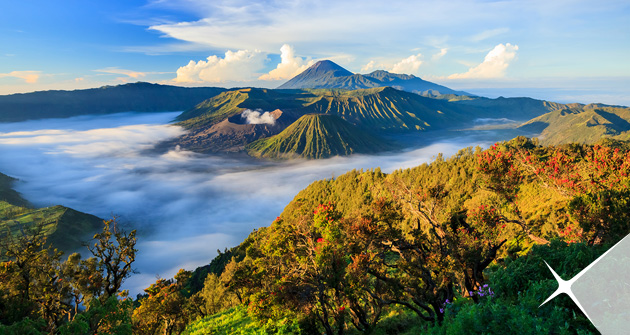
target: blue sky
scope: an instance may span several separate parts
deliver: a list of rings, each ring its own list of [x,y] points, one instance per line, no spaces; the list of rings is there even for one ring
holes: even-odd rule
[[[352,71],[363,73],[378,69],[413,74],[451,87],[490,95],[526,95],[560,101],[597,102],[630,104],[630,1],[539,0],[523,1],[370,1],[320,1],[174,0],[72,1],[25,0],[3,2],[0,8],[0,94],[52,89],[74,89],[141,81],[188,86],[252,86],[275,87],[319,59],[330,59]]]

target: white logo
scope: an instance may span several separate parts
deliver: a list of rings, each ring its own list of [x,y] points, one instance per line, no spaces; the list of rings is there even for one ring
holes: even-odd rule
[[[558,283],[559,287],[541,306],[548,302],[561,293],[567,294],[600,332],[604,335],[613,334],[630,334],[630,234],[615,245],[570,280],[564,281],[545,261]]]

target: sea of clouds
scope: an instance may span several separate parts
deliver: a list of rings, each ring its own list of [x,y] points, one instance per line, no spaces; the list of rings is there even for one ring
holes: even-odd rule
[[[416,166],[431,161],[439,152],[448,156],[467,146],[487,146],[499,140],[508,139],[514,135],[493,131],[466,131],[430,134],[421,139],[408,137],[417,143],[417,148],[375,156],[357,155],[313,161],[267,162],[240,156],[203,155],[177,149],[158,152],[153,149],[155,144],[184,134],[182,128],[168,124],[178,113],[157,113],[145,114],[123,113],[103,116],[84,116],[65,119],[52,119],[0,124],[0,171],[21,180],[16,184],[16,189],[37,206],[63,205],[107,219],[115,215],[129,227],[139,230],[138,255],[135,268],[140,272],[127,280],[126,287],[134,293],[139,293],[159,276],[171,277],[181,268],[192,269],[209,263],[219,250],[237,245],[255,228],[269,225],[300,190],[315,180],[337,176],[349,170],[380,167],[385,172]]]

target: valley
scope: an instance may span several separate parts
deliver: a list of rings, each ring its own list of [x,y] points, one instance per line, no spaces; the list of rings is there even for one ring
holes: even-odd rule
[[[279,249],[284,247],[265,234],[281,228],[283,218],[299,228],[301,215],[338,208],[348,218],[358,213],[372,213],[366,204],[378,205],[385,198],[398,199],[396,210],[407,220],[400,227],[411,228],[410,218],[417,214],[404,199],[412,195],[407,175],[420,171],[436,170],[422,177],[427,180],[448,176],[448,184],[465,185],[465,190],[453,189],[454,196],[443,193],[452,208],[499,201],[489,194],[480,174],[470,169],[477,154],[487,158],[490,165],[496,148],[493,144],[520,136],[537,137],[545,144],[599,143],[603,137],[626,140],[630,113],[626,106],[563,104],[527,98],[498,98],[493,100],[435,86],[416,77],[377,71],[367,75],[348,75],[348,71],[329,61],[319,62],[278,89],[238,88],[237,89],[196,88],[195,90],[140,83],[102,88],[100,99],[141,94],[144,98],[129,104],[105,104],[102,109],[67,109],[66,100],[52,101],[43,113],[27,112],[22,119],[12,106],[3,116],[11,122],[0,123],[0,152],[11,159],[0,160],[0,228],[18,234],[28,227],[40,227],[52,245],[70,253],[77,250],[107,219],[116,218],[121,229],[138,231],[134,268],[138,271],[121,286],[134,296],[169,281],[155,278],[179,278],[182,269],[194,270],[186,283],[193,294],[205,286],[203,280],[209,272],[220,276],[224,270],[247,265],[229,263],[232,254],[244,259],[249,244],[265,250],[267,244]],[[510,253],[527,253],[534,243],[546,244],[566,223],[556,218],[556,205],[567,199],[545,192],[544,206],[529,208],[527,225],[536,229],[518,233],[519,226],[510,225]],[[524,137],[505,143],[500,148],[530,150],[546,158],[554,147],[537,147],[538,140],[528,141]],[[322,250],[337,242],[339,232],[316,222]],[[64,96],[82,107],[81,96],[97,94],[93,90],[31,94],[38,100],[46,94]],[[421,186],[436,207],[441,201],[441,186]],[[531,204],[540,185],[528,183],[523,194]],[[249,318],[239,306],[223,312]],[[445,296],[433,297],[431,311],[440,310],[439,305]],[[171,105],[160,104],[160,99],[175,94]],[[495,178],[508,178],[513,172],[501,170]],[[409,89],[415,84],[433,87],[423,91]],[[469,282],[469,292],[482,290]],[[395,87],[377,86],[396,82]],[[491,247],[498,250],[506,242]],[[540,218],[549,217],[553,225]]]

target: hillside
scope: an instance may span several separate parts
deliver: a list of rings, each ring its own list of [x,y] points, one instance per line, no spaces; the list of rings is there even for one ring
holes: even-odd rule
[[[539,146],[536,141],[520,137],[482,149],[465,148],[446,160],[441,154],[431,163],[384,173],[378,168],[365,171],[354,170],[337,177],[314,182],[298,194],[269,226],[256,229],[238,246],[220,253],[210,264],[193,272],[180,269],[172,279],[159,278],[145,289],[145,294],[129,299],[123,291],[116,295],[96,295],[97,302],[70,319],[63,313],[73,306],[63,304],[74,298],[78,307],[83,290],[109,283],[108,268],[97,266],[111,257],[82,262],[76,256],[64,261],[46,258],[25,268],[17,245],[9,246],[18,252],[1,263],[4,280],[0,282],[0,293],[8,308],[0,309],[0,333],[23,334],[74,333],[109,331],[119,334],[175,333],[180,334],[447,334],[597,334],[597,329],[572,301],[564,296],[541,305],[558,287],[547,264],[563,278],[574,277],[630,232],[630,145],[610,140],[594,145]],[[130,245],[125,235],[117,242],[131,247],[119,251],[114,244],[105,244],[115,257],[123,255],[134,261],[136,236],[132,232]],[[624,285],[623,276],[601,285],[588,285],[593,295],[601,297]],[[627,301],[621,293],[617,299],[605,299],[626,311]],[[615,269],[627,273],[627,268],[613,256]],[[584,306],[600,309],[601,302],[597,301]],[[624,314],[612,314],[611,319],[626,319]],[[16,309],[21,303],[38,308]],[[23,282],[32,288],[26,298]],[[54,313],[44,314],[52,304]],[[319,116],[339,120],[335,115]]]
[[[339,155],[344,156],[356,153],[374,153],[394,148],[391,145],[353,126],[336,115],[316,114],[308,114],[303,116],[284,130],[280,134],[251,143],[247,147],[247,151],[251,156],[265,158],[295,158],[300,157],[310,159],[326,158]]]
[[[446,128],[464,124],[479,115],[482,111],[472,108],[465,109],[445,101],[423,97],[416,94],[398,90],[390,87],[381,87],[377,88],[349,91],[325,90],[311,90],[316,95],[302,110],[307,113],[323,113],[337,115],[354,125],[374,131],[389,131],[398,132],[417,131]]]
[[[139,112],[154,112],[187,110],[202,101],[225,91],[225,89],[212,87],[194,88],[188,88],[139,82],[114,86],[105,86],[98,88],[68,91],[56,90],[0,96],[0,122],[14,122],[34,119],[51,118],[62,118],[80,115],[106,114],[132,111]]]
[[[320,88],[329,89],[347,89],[351,90],[390,86],[400,90],[417,93],[444,94],[471,95],[461,91],[456,91],[441,85],[426,81],[412,75],[391,73],[382,70],[378,70],[368,74],[354,74],[331,61],[327,60],[323,60],[318,62],[285,83],[278,87],[278,89],[305,89],[309,88],[316,89]]]
[[[506,118],[519,121],[524,121],[541,115],[550,112],[570,107],[572,105],[568,105],[525,97],[505,98],[501,97],[493,99],[482,97],[467,97],[463,99],[460,97],[456,97],[449,100],[453,103],[460,106],[464,106],[482,109],[486,117],[501,118]]]
[[[18,193],[11,188],[14,179],[0,173],[0,235],[6,234],[7,230],[14,234],[19,234],[24,230],[38,226],[42,228],[42,233],[48,236],[48,241],[57,248],[67,251],[71,251],[80,248],[83,241],[90,239],[90,234],[102,228],[103,220],[95,216],[80,212],[60,205],[42,208],[34,208]]]
[[[598,104],[582,105],[574,104],[562,109],[550,112],[535,118],[527,122],[520,126],[521,129],[537,133],[539,133],[539,140],[543,143],[549,145],[554,145],[566,143],[573,143],[592,144],[603,138],[607,138],[621,140],[630,140],[630,108],[618,106],[609,106]]]
[[[594,328],[570,300],[556,299],[550,304],[540,305],[558,286],[544,263],[549,264],[565,278],[571,278],[630,231],[630,217],[628,213],[628,145],[608,141],[604,146],[576,146],[544,147],[524,138],[499,143],[486,150],[467,148],[448,159],[440,157],[431,163],[386,174],[379,170],[351,171],[335,178],[314,182],[298,194],[270,226],[255,230],[243,244],[216,258],[228,262],[223,271],[208,277],[201,294],[208,294],[219,287],[229,288],[221,294],[236,294],[242,301],[223,304],[205,318],[189,321],[186,334],[274,333],[295,332],[336,334],[329,329],[344,329],[350,333],[399,334],[465,334],[471,331],[487,334],[509,334],[570,333],[572,329],[585,334],[596,333]],[[607,203],[606,209],[596,206],[601,200]],[[234,252],[240,255],[229,262]]]
[[[313,89],[309,90],[275,90],[248,88],[224,92],[199,104],[179,116],[177,124],[186,128],[190,131],[172,143],[183,148],[203,152],[233,151],[243,144],[278,133],[304,114],[326,114],[337,115],[352,125],[369,132],[409,132],[450,127],[464,124],[483,112],[475,107],[463,107],[441,100],[423,97],[416,94],[397,90],[389,87],[381,87],[372,89],[352,90]],[[278,109],[283,115],[274,126],[258,125],[254,127],[237,126],[234,121],[247,109],[271,112]],[[229,148],[218,144],[219,128],[229,127],[245,133]],[[229,136],[221,138],[229,142],[233,141]]]

